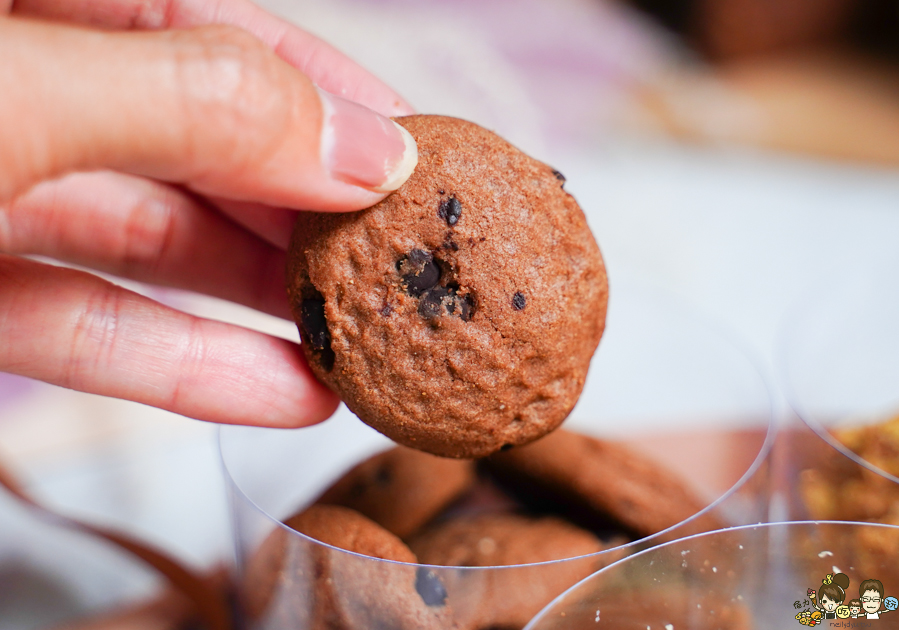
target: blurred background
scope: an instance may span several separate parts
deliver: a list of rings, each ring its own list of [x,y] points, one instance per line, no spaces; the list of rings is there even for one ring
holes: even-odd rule
[[[421,112],[454,115],[476,121],[562,171],[569,178],[566,187],[583,206],[609,265],[613,298],[615,283],[631,276],[675,294],[742,335],[771,369],[782,319],[809,284],[861,270],[892,249],[899,231],[899,177],[899,4],[877,0],[266,0],[265,5],[338,46],[390,83]]]
[[[608,264],[613,304],[616,285],[639,284],[671,296],[741,340],[774,386],[778,411],[786,410],[777,388],[781,337],[797,307],[834,286],[850,285],[896,256],[899,219],[899,3],[890,0],[267,0],[262,5],[334,44],[397,89],[420,111],[464,117],[491,129],[566,175],[568,189],[583,206]],[[0,374],[0,457],[21,474],[27,487],[54,508],[95,522],[110,523],[162,546],[194,566],[208,569],[229,555],[230,534],[213,427],[137,405],[69,392]],[[0,501],[0,629],[42,628],[123,602],[139,601],[153,590],[154,578],[140,568],[88,571],[82,558],[54,551],[62,535],[11,500]],[[131,286],[188,311],[297,339],[294,325],[200,296]]]

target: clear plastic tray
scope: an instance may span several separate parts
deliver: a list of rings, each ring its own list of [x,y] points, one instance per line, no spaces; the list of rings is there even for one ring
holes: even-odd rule
[[[572,630],[612,628],[616,630],[692,630],[719,629],[736,630],[813,627],[891,627],[898,625],[899,567],[895,550],[899,547],[899,528],[880,524],[831,522],[793,522],[745,526],[681,539],[638,553],[602,570],[567,591],[531,621],[526,630]],[[879,621],[869,621],[863,609],[860,617],[851,617],[850,603],[867,595],[858,589],[871,584],[865,580],[879,580],[885,592],[876,596]],[[841,595],[833,595],[833,611],[820,610],[814,605],[827,602],[824,582],[836,583],[840,572],[849,580]]]
[[[891,253],[865,272],[834,279],[811,293],[802,307],[795,312],[783,333],[782,366],[784,389],[795,416],[784,428],[777,449],[783,500],[778,503],[783,519],[869,520],[899,525],[899,514],[891,507],[899,498],[899,318],[899,292],[896,288],[899,260]]]
[[[462,627],[522,627],[539,609],[566,588],[605,565],[642,548],[699,531],[711,523],[731,526],[764,520],[768,507],[768,453],[773,437],[770,396],[752,361],[726,337],[669,301],[644,291],[613,291],[607,331],[594,362],[581,400],[564,427],[621,442],[658,462],[701,497],[706,507],[693,517],[655,535],[598,554],[537,564],[500,567],[429,567],[378,560],[329,547],[284,526],[282,522],[311,503],[349,468],[372,454],[390,447],[392,443],[344,410],[323,425],[292,431],[223,426],[220,436],[223,459],[231,489],[239,570],[248,628],[278,630],[317,626],[328,615],[354,627],[449,627],[437,607],[422,606],[414,587],[429,579],[436,590],[444,589],[452,618]],[[327,567],[327,586],[314,576]]]

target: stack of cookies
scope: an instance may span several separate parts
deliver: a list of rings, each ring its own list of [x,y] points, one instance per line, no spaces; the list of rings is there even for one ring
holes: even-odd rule
[[[619,444],[560,429],[537,442],[475,461],[443,458],[401,446],[380,453],[355,466],[318,497],[313,505],[286,520],[287,526],[328,546],[406,565],[368,561],[307,541],[279,528],[248,563],[245,584],[250,615],[267,628],[355,628],[378,627],[403,628],[518,629],[569,586],[625,554],[625,543],[656,534],[690,518],[705,507],[670,472]],[[707,514],[685,526],[692,533],[719,527]],[[477,567],[507,567],[502,570],[470,570]]]

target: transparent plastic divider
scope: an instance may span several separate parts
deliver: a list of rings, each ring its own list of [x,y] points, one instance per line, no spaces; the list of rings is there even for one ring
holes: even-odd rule
[[[364,425],[345,409],[321,425],[297,430],[222,427],[220,438],[223,460],[231,490],[239,574],[247,615],[246,628],[276,630],[307,626],[326,613],[373,627],[431,627],[422,619],[397,618],[393,606],[415,611],[415,576],[430,573],[445,588],[454,621],[461,627],[521,627],[545,604],[570,585],[602,567],[644,547],[706,529],[756,522],[766,517],[769,503],[768,456],[774,436],[769,392],[751,359],[726,336],[666,299],[640,289],[613,291],[606,334],[594,359],[581,400],[563,427],[618,442],[650,459],[696,494],[705,507],[688,519],[654,535],[589,556],[535,564],[504,567],[424,567],[373,559],[323,545],[283,525],[285,519],[305,508],[353,465],[393,445],[389,440]],[[326,592],[309,576],[313,566],[336,567]]]
[[[781,367],[783,388],[794,414],[782,429],[776,455],[780,516],[791,519],[870,520],[899,525],[899,514],[891,505],[899,500],[899,286],[899,259],[892,254],[864,272],[831,280],[811,293],[794,313],[782,332]]]
[[[878,580],[884,589],[875,612],[880,618],[878,625],[886,628],[899,627],[899,600],[899,528],[879,523],[797,522],[743,526],[680,539],[641,552],[603,569],[561,595],[530,622],[526,630],[571,630],[587,628],[626,630],[784,629],[818,625],[829,627],[870,627],[863,608],[860,617],[852,617],[851,600],[873,599],[871,580]],[[841,592],[824,586],[841,583],[840,572],[849,582]]]

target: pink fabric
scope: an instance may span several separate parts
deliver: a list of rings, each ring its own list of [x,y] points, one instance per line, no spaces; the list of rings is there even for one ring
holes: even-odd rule
[[[541,114],[544,135],[549,142],[578,143],[586,133],[602,133],[619,118],[626,101],[638,91],[641,84],[650,80],[677,50],[664,34],[639,13],[621,4],[608,0],[573,0],[562,2],[550,0],[355,0],[359,5],[399,7],[408,7],[410,11],[438,14],[444,11],[470,25],[515,69]]]

